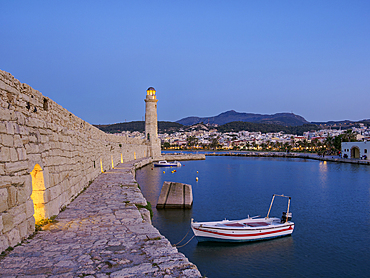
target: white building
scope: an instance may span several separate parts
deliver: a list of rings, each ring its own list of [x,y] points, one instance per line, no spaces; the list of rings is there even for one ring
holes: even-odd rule
[[[369,157],[370,149],[370,141],[368,145],[367,141],[363,141],[365,142],[343,142],[341,143],[342,157],[362,159],[365,159],[370,160],[370,155]]]

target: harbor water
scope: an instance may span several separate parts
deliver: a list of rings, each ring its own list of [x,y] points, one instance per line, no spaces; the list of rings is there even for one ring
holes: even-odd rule
[[[189,232],[191,217],[196,221],[229,220],[245,218],[249,216],[266,216],[273,194],[284,194],[292,197],[291,208],[295,230],[291,236],[271,240],[248,243],[198,243],[195,238],[178,250],[187,256],[191,262],[195,263],[203,275],[210,278],[217,277],[370,277],[370,166],[320,161],[305,159],[281,158],[260,158],[224,156],[222,157],[207,157],[205,161],[184,161],[182,167],[174,168],[156,168],[149,165],[137,171],[136,178],[146,199],[152,204],[154,214],[153,225],[175,245]],[[191,210],[175,209],[156,210],[155,206],[164,180],[192,184],[194,202]],[[286,198],[276,198],[270,216],[281,217],[282,212],[286,210]],[[191,230],[180,245],[187,242],[193,235]]]

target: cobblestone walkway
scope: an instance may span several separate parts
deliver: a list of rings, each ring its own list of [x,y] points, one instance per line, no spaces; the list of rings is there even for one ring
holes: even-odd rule
[[[195,265],[189,262],[187,258],[171,245],[169,241],[163,236],[150,223],[149,211],[136,205],[146,206],[146,201],[137,186],[133,172],[133,162],[120,164],[114,169],[101,175],[56,218],[57,223],[49,224],[45,229],[15,248],[5,258],[0,261],[0,277],[35,277],[39,278],[48,277],[200,277],[201,275]]]

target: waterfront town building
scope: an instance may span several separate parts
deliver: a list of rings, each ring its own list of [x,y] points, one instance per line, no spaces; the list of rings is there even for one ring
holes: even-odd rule
[[[369,151],[370,153],[370,144],[366,141],[362,142],[342,142],[341,147],[342,153],[342,157],[345,158],[350,158],[361,159],[370,160]]]
[[[325,129],[316,131],[304,132],[303,135],[286,134],[283,132],[267,133],[243,131],[237,132],[228,132],[224,133],[213,130],[205,130],[201,130],[181,131],[170,134],[164,133],[158,135],[162,143],[164,143],[172,149],[185,149],[188,143],[187,139],[191,136],[196,138],[196,144],[191,148],[196,149],[206,149],[216,137],[218,144],[217,149],[228,150],[271,150],[273,151],[287,149],[288,147],[293,151],[314,152],[321,148],[325,148],[328,142],[331,150],[333,146],[333,139],[338,136],[346,132],[346,130],[336,129]],[[359,129],[355,127],[351,128],[352,133],[356,135],[356,141],[370,141],[370,128],[362,125]],[[141,134],[142,138],[145,135]]]

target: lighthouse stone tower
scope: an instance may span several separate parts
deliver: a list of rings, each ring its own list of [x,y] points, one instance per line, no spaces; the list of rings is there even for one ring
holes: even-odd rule
[[[152,158],[157,158],[161,156],[161,145],[160,140],[158,137],[157,111],[157,104],[158,100],[156,98],[156,90],[152,87],[147,88],[147,93],[145,101],[146,105],[145,114],[145,137],[148,143],[149,147],[149,156],[154,157]]]

